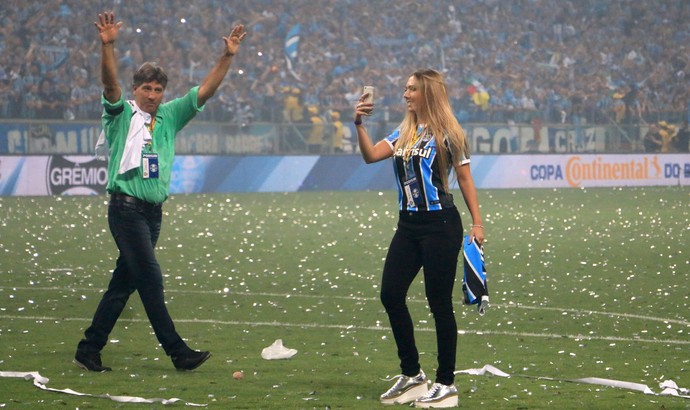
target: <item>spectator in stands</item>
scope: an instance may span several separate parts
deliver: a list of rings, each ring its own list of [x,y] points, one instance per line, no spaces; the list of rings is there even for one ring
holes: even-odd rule
[[[685,153],[690,152],[690,146],[689,148],[690,138],[690,130],[687,118],[683,120],[683,121],[676,135],[675,140],[675,148],[677,152]]]
[[[54,86],[54,91],[58,98],[58,103],[54,106],[57,112],[58,118],[62,119],[73,120],[74,118],[73,114],[70,109],[70,92],[69,85],[65,83],[59,83]]]
[[[533,139],[527,142],[527,152],[539,152],[539,148],[542,140],[541,135],[542,122],[540,118],[535,117],[531,120],[531,124]]]
[[[332,145],[334,153],[344,153],[343,141],[344,131],[344,126],[340,118],[340,113],[337,111],[331,111],[330,113],[332,129]]]
[[[12,85],[9,77],[4,71],[0,73],[0,118],[10,118],[9,114],[11,109],[12,93]]]
[[[63,111],[61,110],[62,102],[66,100],[62,94],[58,92],[48,79],[43,79],[40,83],[37,96],[38,96],[36,112],[37,119],[62,119],[62,115]]]
[[[283,102],[284,106],[283,113],[283,117],[285,121],[296,123],[303,121],[304,117],[303,108],[301,104],[300,99],[301,90],[296,87],[286,87],[284,90],[284,98]]]
[[[617,124],[621,124],[625,118],[626,114],[626,106],[623,100],[624,95],[620,92],[617,92],[612,95],[613,101],[612,108],[614,120]]]
[[[80,72],[74,76],[73,84],[74,84],[69,97],[70,106],[69,108],[75,119],[83,120],[88,119],[94,119],[93,102],[98,99],[99,92],[94,93],[93,89],[87,82],[86,72],[82,73]]]
[[[672,152],[674,149],[675,143],[674,139],[676,134],[676,129],[673,124],[669,124],[665,121],[659,121],[659,133],[662,142],[660,152],[665,153]]]
[[[319,114],[317,105],[308,106],[309,119],[311,126],[307,139],[308,151],[310,153],[317,154],[322,152],[323,148],[325,132],[325,126],[323,118]]]
[[[659,152],[661,148],[662,144],[662,140],[659,131],[659,126],[655,123],[650,125],[647,132],[643,138],[643,144],[645,152]]]
[[[41,105],[39,93],[39,88],[38,84],[26,83],[24,86],[26,90],[23,94],[21,98],[21,103],[22,111],[23,118],[30,119],[37,119],[37,113]]]

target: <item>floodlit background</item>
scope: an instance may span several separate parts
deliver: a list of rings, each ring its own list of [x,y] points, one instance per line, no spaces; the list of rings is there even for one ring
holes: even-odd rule
[[[253,0],[156,1],[0,0],[0,373],[38,371],[53,389],[72,389],[90,396],[46,392],[19,378],[0,378],[0,408],[127,408],[136,405],[113,402],[104,395],[171,399],[221,409],[381,409],[378,398],[399,370],[394,343],[379,297],[380,271],[398,217],[389,163],[364,167],[355,151],[350,109],[364,84],[376,85],[376,114],[366,121],[372,137],[383,138],[403,117],[402,90],[407,74],[429,66],[445,72],[454,112],[471,137],[475,178],[482,186],[479,197],[487,233],[486,254],[492,307],[484,317],[462,303],[460,284],[456,281],[456,312],[459,329],[458,371],[492,365],[512,377],[457,375],[461,407],[497,409],[688,409],[689,400],[572,381],[591,376],[645,385],[656,394],[665,380],[689,389],[689,307],[690,161],[678,135],[688,117],[688,39],[690,35],[690,2],[674,0],[457,0]],[[109,280],[117,251],[106,225],[105,163],[92,160],[93,144],[100,131],[100,48],[92,22],[107,9],[125,23],[117,47],[121,84],[128,99],[132,72],[144,61],[159,61],[171,78],[165,98],[178,96],[201,81],[219,54],[221,39],[238,22],[250,31],[221,89],[177,140],[178,168],[157,251],[165,276],[166,300],[177,327],[193,348],[212,350],[213,358],[193,373],[178,373],[158,345],[135,293],[102,354],[112,373],[86,373],[72,363],[75,348]],[[426,374],[435,373],[435,337],[420,275],[408,295]],[[313,110],[327,125],[320,151],[305,157]],[[636,173],[570,180],[566,163],[580,170],[630,167]],[[259,353],[278,339],[299,353],[289,360],[264,361]],[[653,124],[666,126],[661,151],[643,154],[643,137]],[[337,115],[345,124],[343,152],[337,151],[333,132]],[[244,380],[233,380],[234,371],[244,371]],[[456,193],[465,223],[468,216]]]

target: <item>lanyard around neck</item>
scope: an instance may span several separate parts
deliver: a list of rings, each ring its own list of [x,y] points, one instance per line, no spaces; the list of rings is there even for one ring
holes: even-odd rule
[[[146,124],[147,129],[148,129],[152,136],[155,127],[156,121],[155,117],[152,116],[151,121],[149,124]]]
[[[423,126],[422,129],[416,132],[413,138],[408,145],[407,149],[404,150],[403,158],[406,162],[410,160],[413,150],[417,145],[422,138],[422,136],[426,137],[428,133],[428,128],[425,126]]]

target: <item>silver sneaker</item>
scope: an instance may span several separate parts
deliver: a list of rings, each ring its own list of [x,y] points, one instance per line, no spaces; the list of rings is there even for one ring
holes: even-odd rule
[[[415,400],[415,407],[420,408],[439,408],[458,407],[458,394],[457,389],[454,384],[446,385],[435,382],[424,396]]]
[[[421,370],[417,376],[411,377],[403,375],[396,376],[392,379],[398,378],[396,382],[390,389],[380,396],[381,403],[386,404],[403,404],[411,402],[425,395],[428,389],[426,374]]]

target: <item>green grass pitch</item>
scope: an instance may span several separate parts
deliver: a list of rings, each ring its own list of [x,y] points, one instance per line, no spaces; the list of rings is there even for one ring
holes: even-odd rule
[[[212,350],[213,357],[195,372],[177,373],[155,339],[135,292],[103,352],[104,364],[114,367],[112,373],[87,373],[72,364],[73,352],[108,282],[117,252],[106,223],[106,197],[1,197],[0,206],[0,371],[37,371],[50,379],[48,387],[99,395],[176,398],[214,408],[263,409],[382,409],[377,397],[392,384],[382,379],[399,373],[394,343],[378,294],[383,259],[397,220],[396,192],[275,193],[174,196],[164,205],[164,219],[157,255],[164,272],[168,307],[179,331],[193,348]],[[690,400],[567,381],[575,378],[596,377],[646,384],[656,393],[663,380],[673,380],[681,387],[690,387],[690,190],[686,187],[647,187],[550,190],[479,190],[487,240],[485,247],[492,306],[484,317],[463,304],[458,275],[455,292],[456,313],[459,329],[458,370],[493,365],[513,377],[457,375],[461,408],[514,409],[570,408],[607,409],[688,409]],[[99,398],[42,391],[23,379],[0,378],[0,408],[161,408],[170,406],[125,404]],[[424,370],[433,377],[436,358],[432,318],[425,302],[421,274],[408,295]],[[299,353],[289,360],[262,360],[260,351],[278,339]],[[244,380],[232,380],[233,371],[243,370]],[[469,223],[467,210],[459,203],[464,222]]]

